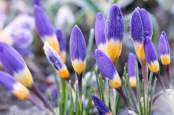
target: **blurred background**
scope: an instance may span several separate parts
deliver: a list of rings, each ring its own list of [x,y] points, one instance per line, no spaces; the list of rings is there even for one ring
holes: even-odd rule
[[[157,52],[158,50],[158,45],[159,37],[162,31],[166,32],[169,41],[171,52],[171,76],[174,76],[174,74],[172,71],[174,68],[173,55],[174,47],[174,0],[0,0],[0,41],[4,41],[14,46],[18,51],[28,62],[29,65],[33,65],[30,62],[34,63],[44,76],[46,76],[48,80],[52,81],[52,71],[44,53],[43,48],[43,44],[40,39],[36,32],[34,23],[33,10],[34,4],[41,6],[45,11],[51,20],[53,24],[55,29],[60,28],[62,29],[66,37],[66,64],[69,70],[72,78],[74,75],[74,71],[72,67],[69,52],[69,40],[72,29],[76,24],[80,27],[85,38],[87,45],[90,35],[90,29],[94,27],[96,14],[99,12],[102,12],[106,18],[109,11],[111,5],[115,3],[121,8],[124,19],[124,23],[125,29],[123,41],[123,47],[121,55],[116,66],[120,76],[122,75],[124,66],[127,61],[128,55],[131,51],[135,54],[133,43],[130,38],[129,23],[133,10],[138,7],[146,9],[149,12],[153,26],[153,35],[152,39],[155,45]],[[22,101],[13,96],[11,93],[0,87],[0,114],[3,115],[9,114],[11,115],[15,115],[16,111],[20,111],[19,113],[23,112],[23,115],[35,114],[41,114],[38,109],[33,107],[31,103],[27,101]],[[45,84],[38,79],[36,72],[31,69],[35,83],[45,95],[49,95],[50,91]],[[91,70],[95,62],[93,56],[93,52],[90,52],[89,61],[87,65],[87,72]],[[24,22],[23,28],[27,28],[27,32],[21,31],[19,25],[27,20],[28,22],[26,26]],[[164,82],[167,83],[165,79],[166,76],[163,68],[161,66],[161,72]],[[92,47],[92,51],[97,47],[94,39]],[[158,104],[155,105],[154,111],[159,109]],[[24,44],[22,46],[18,46],[18,42],[22,42]],[[157,86],[156,90],[159,91],[160,87]],[[141,73],[140,63],[139,66],[140,70],[139,73]],[[158,112],[154,112],[154,114],[158,114]],[[43,91],[47,88],[46,92]],[[163,111],[168,111],[164,109]],[[38,110],[38,113],[36,111]]]

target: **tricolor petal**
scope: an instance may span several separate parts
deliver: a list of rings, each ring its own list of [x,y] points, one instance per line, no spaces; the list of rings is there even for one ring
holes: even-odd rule
[[[159,52],[162,64],[165,65],[165,66],[170,64],[170,51],[169,44],[167,38],[167,37],[164,31],[161,33],[161,34],[159,42],[159,47],[158,45],[159,49]]]
[[[59,55],[48,43],[47,41],[44,46],[45,56],[46,54],[47,58],[52,66],[53,66],[60,76],[61,77],[67,79],[69,79],[69,73],[66,66],[63,61]]]
[[[122,48],[122,44],[124,29],[124,25],[123,18],[120,8],[116,5],[112,5],[112,6],[109,13],[108,18],[107,16],[105,31],[106,39],[108,43],[108,55],[114,64],[117,62],[118,58],[120,55]]]
[[[3,42],[0,42],[0,60],[3,66],[8,73],[12,76],[19,82],[25,86],[27,87],[31,87],[33,83],[32,75],[31,74],[23,58],[22,57],[14,48],[7,44]]]
[[[66,58],[66,38],[63,32],[59,27],[56,31],[56,35],[59,42],[60,48],[60,53],[59,53],[63,61],[65,62]]]
[[[0,85],[1,85],[6,89],[13,93],[15,95],[20,99],[27,99],[29,96],[30,95],[28,89],[24,86],[18,82],[11,76],[8,74],[4,72],[0,71]]]
[[[95,60],[97,64],[98,68],[100,72],[104,78],[108,78],[110,81],[110,83],[111,87],[115,88],[119,88],[121,85],[121,81],[119,76],[114,65],[107,55],[105,53],[98,49],[96,49],[95,51],[94,49],[94,54]]]
[[[56,37],[56,35],[54,31],[54,28],[51,22],[51,21],[47,15],[43,10],[43,9],[38,6],[35,5],[34,8],[34,13],[35,21],[36,29],[41,39],[45,44],[46,40],[52,48],[53,46],[53,50],[54,48],[58,53],[60,52],[59,43]]]
[[[108,51],[107,48],[108,50],[105,37],[105,20],[103,14],[100,12],[99,12],[96,17],[95,26],[95,39],[98,49],[99,49],[106,53],[106,55]]]
[[[144,49],[146,60],[148,64],[150,71],[155,72],[153,73],[157,73],[159,70],[159,65],[157,57],[157,54],[154,46],[153,43],[152,43],[150,38],[148,36],[144,41]]]
[[[97,97],[93,95],[91,95],[93,101],[96,107],[101,115],[111,115],[111,112],[102,100]]]
[[[128,63],[127,68],[128,72],[129,82],[131,87],[136,87],[136,60],[135,56],[131,53],[130,52],[128,59]]]
[[[81,74],[84,70],[86,66],[86,43],[83,35],[79,27],[76,25],[73,29],[71,34],[70,41],[70,53],[72,64],[74,68],[75,71],[79,74]]]

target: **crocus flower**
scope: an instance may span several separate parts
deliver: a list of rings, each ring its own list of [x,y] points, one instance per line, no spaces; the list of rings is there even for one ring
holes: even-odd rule
[[[64,63],[65,63],[66,59],[66,38],[64,34],[61,29],[58,28],[56,31],[56,35],[59,42],[60,48],[60,53],[59,53]]]
[[[122,48],[122,44],[124,29],[123,17],[120,9],[117,5],[112,5],[111,9],[110,10],[109,14],[106,21],[106,26],[105,31],[106,39],[108,43],[108,55],[113,63],[115,64],[117,61],[120,55]]]
[[[26,65],[26,64],[22,57],[14,48],[7,44],[3,42],[0,42],[0,60],[3,66],[8,73],[12,76],[19,82],[25,86],[27,87],[31,87],[33,83],[32,75],[31,74],[27,66]]]
[[[147,11],[146,10],[142,8],[140,9],[141,8],[136,8],[133,13],[132,16],[131,20],[130,21],[130,31],[132,40],[133,40],[136,53],[140,61],[141,60],[145,60],[144,48],[143,44],[143,40],[147,37],[151,38],[152,36],[153,31],[152,26],[152,24],[149,16]]]
[[[150,71],[152,71],[154,73],[158,73],[159,71],[159,63],[157,58],[157,54],[154,46],[153,43],[152,43],[150,38],[148,36],[144,41],[144,49],[146,60],[148,64]]]
[[[75,72],[78,72],[76,73],[81,74],[84,70],[86,66],[86,61],[85,63],[86,57],[86,43],[83,35],[79,27],[76,25],[73,29],[71,34],[70,41],[70,53],[73,69],[74,67]]]
[[[98,68],[100,72],[104,78],[108,78],[110,81],[110,83],[109,83],[111,87],[115,88],[119,88],[121,85],[121,81],[116,69],[114,65],[107,55],[105,53],[98,49],[94,50],[94,55]]]
[[[20,83],[16,81],[13,77],[8,74],[4,72],[0,71],[0,83],[3,87],[11,92],[17,97],[19,97],[17,98],[24,100],[22,99],[27,99],[29,96],[30,95],[28,89]]]
[[[59,43],[56,37],[56,34],[55,34],[53,26],[50,19],[49,18],[43,10],[43,9],[38,6],[35,5],[34,8],[34,13],[35,21],[36,29],[41,39],[45,44],[46,40],[52,48],[53,46],[53,50],[54,48],[58,53],[60,52]]]
[[[129,80],[130,86],[134,88],[135,86],[136,88],[136,60],[135,56],[131,53],[130,52],[128,59],[128,66],[127,67]]]
[[[170,63],[170,53],[169,44],[167,38],[167,37],[164,31],[161,33],[161,34],[159,42],[159,52],[162,64],[165,66],[169,65]]]
[[[47,41],[44,46],[44,50],[47,57],[47,58],[52,66],[53,66],[60,76],[61,77],[67,79],[69,79],[69,73],[66,66],[63,61],[59,55],[48,43]]]
[[[105,36],[105,20],[103,14],[100,12],[99,12],[96,17],[95,26],[95,38],[98,49],[99,49],[106,53],[107,55],[108,50],[106,41]]]
[[[111,111],[110,111],[103,101],[97,97],[93,95],[91,95],[92,99],[94,102],[94,103],[100,114],[101,115],[112,115]]]

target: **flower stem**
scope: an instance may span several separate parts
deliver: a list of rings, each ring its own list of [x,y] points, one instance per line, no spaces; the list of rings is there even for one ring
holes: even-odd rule
[[[164,67],[166,71],[167,75],[167,77],[169,82],[169,86],[171,90],[173,89],[172,82],[169,70],[169,65],[165,66]]]
[[[30,89],[44,104],[49,110],[53,112],[52,108],[51,107],[47,101],[42,95],[39,90],[38,90],[34,84],[33,84]]]
[[[134,92],[136,100],[137,105],[138,103],[138,96],[136,87],[132,88]]]
[[[157,79],[160,84],[161,87],[164,92],[166,92],[166,89],[162,80],[159,72],[157,73],[153,73],[156,75]]]
[[[70,80],[71,82],[71,88],[75,91],[73,82],[71,81],[69,78],[65,80],[69,83],[70,83]]]
[[[148,68],[146,60],[140,60],[141,65],[142,69],[142,73],[144,81],[144,85],[145,95],[147,95],[148,87]]]
[[[79,93],[80,102],[82,99],[82,72],[81,74],[77,74],[78,79],[78,83]]]
[[[116,88],[116,89],[119,93],[123,99],[125,103],[129,109],[130,110],[134,111],[128,100],[123,91],[121,87],[120,88]]]
[[[38,103],[35,99],[34,101],[34,99],[31,95],[26,99],[28,100],[35,105],[42,110],[46,111],[46,108]]]

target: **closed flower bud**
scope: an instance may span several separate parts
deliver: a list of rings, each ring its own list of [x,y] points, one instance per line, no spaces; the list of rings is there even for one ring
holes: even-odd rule
[[[120,9],[117,5],[112,5],[112,6],[108,15],[106,22],[106,26],[105,31],[106,39],[108,43],[108,55],[113,63],[115,64],[117,61],[119,57],[122,50],[122,44],[124,29],[123,17]]]
[[[22,99],[27,99],[29,96],[30,95],[28,89],[20,83],[16,81],[13,77],[8,74],[4,72],[1,72],[0,70],[0,85],[1,85],[6,89],[13,93],[16,97],[19,97],[17,98],[24,100]]]
[[[122,87],[121,86],[121,81],[119,76],[114,65],[107,55],[103,52],[101,50],[97,49],[98,50],[94,50],[94,54],[95,60],[97,64],[98,68],[100,72],[104,78],[108,78],[110,81],[109,83],[111,87],[116,88]]]
[[[66,38],[64,34],[61,29],[57,29],[56,31],[56,35],[59,42],[60,48],[60,53],[59,53],[64,63],[65,63],[66,59]]]
[[[54,31],[53,25],[52,25],[51,21],[43,10],[43,9],[38,6],[35,5],[34,8],[34,13],[35,21],[36,29],[41,39],[45,44],[46,40],[52,48],[53,46],[53,50],[54,48],[58,53],[60,52],[59,43],[57,39],[56,35]]]
[[[154,46],[152,42],[151,43],[151,39],[147,37],[144,41],[144,49],[146,60],[148,64],[150,71],[152,71],[154,73],[158,73],[159,71],[159,63],[157,58],[157,54]]]
[[[73,29],[71,34],[70,41],[70,54],[73,67],[76,73],[77,72],[79,74],[81,74],[84,70],[86,66],[86,45],[84,37],[79,27],[76,25]]]
[[[69,79],[69,73],[66,66],[63,61],[59,55],[48,43],[47,41],[44,46],[44,50],[47,57],[47,58],[52,66],[53,66],[60,76],[60,77],[65,79]]]
[[[143,40],[147,37],[151,38],[152,36],[153,31],[152,26],[152,24],[149,16],[147,11],[146,10],[142,8],[140,9],[141,8],[136,8],[133,13],[132,16],[131,20],[130,21],[130,29],[131,37],[134,43],[135,50],[137,55],[140,60],[145,60],[145,57],[143,44]]]
[[[27,87],[31,87],[33,83],[32,75],[31,74],[23,58],[22,57],[14,48],[7,44],[3,42],[0,42],[0,60],[3,66],[8,73],[12,76],[19,82],[25,86]]]
[[[167,38],[167,37],[164,31],[161,33],[161,34],[159,42],[159,52],[162,64],[165,66],[169,65],[170,63],[170,51],[169,44]]]
[[[105,20],[103,14],[100,12],[99,12],[96,17],[95,26],[95,38],[98,49],[102,50],[106,55],[108,53],[108,49],[105,37]]]
[[[134,88],[135,86],[136,88],[136,60],[135,56],[131,53],[130,52],[128,59],[128,66],[127,67],[129,80],[130,86]]]

